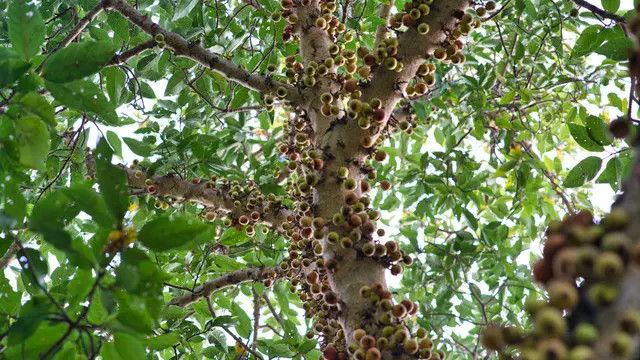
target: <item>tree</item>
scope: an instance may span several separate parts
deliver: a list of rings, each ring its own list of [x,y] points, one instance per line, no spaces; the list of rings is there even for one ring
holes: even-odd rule
[[[640,326],[638,275],[640,224],[640,166],[631,159],[637,131],[637,57],[628,58],[638,29],[629,4],[606,0],[599,7],[586,1],[520,0],[511,1],[423,0],[386,2],[341,0],[145,1],[114,0],[35,2],[11,0],[1,14],[0,46],[0,245],[5,276],[0,277],[0,357],[10,359],[278,358],[311,359],[482,359],[497,358],[550,359],[631,358],[638,350]],[[590,197],[606,184],[619,195],[610,214]]]

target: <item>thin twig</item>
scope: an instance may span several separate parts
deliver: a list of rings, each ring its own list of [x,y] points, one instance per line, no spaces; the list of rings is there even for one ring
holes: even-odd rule
[[[247,351],[253,355],[256,359],[262,359],[262,355],[261,357],[257,352],[253,351],[250,347],[245,344],[242,339],[227,328],[226,327],[222,327],[222,329],[238,343],[242,345],[243,349]],[[210,298],[207,295],[206,300],[208,309],[213,318],[217,317],[213,308],[213,306]]]
[[[108,63],[107,65],[116,65],[124,63],[135,56],[147,50],[156,47],[157,43],[153,38],[119,54],[114,55],[112,59]]]
[[[263,293],[263,298],[265,301],[267,306],[271,312],[274,318],[283,329],[285,329],[284,322],[280,315],[278,313],[273,305],[269,299],[266,293],[264,295]]]

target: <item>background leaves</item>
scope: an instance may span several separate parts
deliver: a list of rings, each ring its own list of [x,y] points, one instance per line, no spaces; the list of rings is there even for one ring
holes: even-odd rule
[[[270,289],[259,282],[226,288],[211,295],[212,314],[204,300],[187,309],[165,304],[174,297],[186,293],[203,282],[243,268],[279,265],[289,251],[283,237],[258,227],[251,237],[243,227],[225,227],[223,214],[210,223],[202,222],[203,207],[189,203],[131,193],[120,162],[144,171],[147,176],[170,175],[185,181],[223,177],[241,184],[252,180],[266,196],[287,194],[273,176],[288,160],[280,155],[276,144],[287,136],[284,112],[265,112],[260,95],[232,83],[188,59],[175,56],[170,50],[153,46],[121,64],[109,64],[113,56],[145,44],[152,39],[115,12],[102,12],[67,48],[59,46],[73,25],[96,4],[86,1],[25,2],[17,0],[0,17],[0,250],[10,249],[16,233],[24,248],[0,278],[0,310],[1,358],[38,358],[70,328],[64,317],[82,320],[56,351],[59,359],[101,356],[108,359],[235,358],[246,354],[231,334],[248,344],[253,342],[253,293],[259,296],[261,319],[256,351],[273,358],[320,359],[316,340],[304,336],[313,324],[301,317],[302,303],[286,281],[276,281]],[[609,137],[608,125],[629,111],[628,82],[623,77],[630,42],[615,21],[598,21],[588,10],[575,8],[571,1],[497,1],[501,13],[486,21],[465,43],[466,64],[458,66],[438,65],[435,87],[428,97],[406,101],[418,118],[414,133],[390,136],[381,146],[389,156],[384,162],[372,164],[378,176],[369,195],[373,205],[383,211],[385,238],[396,240],[416,261],[402,276],[389,279],[395,297],[409,297],[420,305],[414,325],[425,327],[453,359],[474,358],[466,349],[477,348],[479,330],[487,318],[524,325],[523,299],[539,291],[530,279],[529,265],[540,252],[540,237],[549,221],[563,217],[569,208],[601,210],[605,190],[617,191],[631,167],[629,143]],[[282,42],[286,21],[271,18],[281,7],[278,1],[139,1],[135,4],[163,26],[257,74],[266,74],[267,65],[283,66],[284,58],[298,53],[297,45]],[[348,46],[372,45],[379,19],[377,1],[349,1],[345,22],[357,41]],[[630,9],[616,0],[604,0],[598,5],[619,15]],[[106,250],[120,242],[132,242],[115,256]],[[380,191],[381,180],[393,183],[393,192]],[[345,1],[336,2],[340,18]],[[476,358],[487,356],[479,349]]]

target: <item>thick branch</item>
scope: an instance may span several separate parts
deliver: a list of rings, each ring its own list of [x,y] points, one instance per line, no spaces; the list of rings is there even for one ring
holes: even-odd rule
[[[247,210],[246,206],[236,207],[234,201],[224,189],[210,187],[204,182],[200,182],[196,183],[182,179],[175,175],[169,175],[161,176],[157,175],[150,178],[153,184],[155,190],[151,195],[162,197],[167,197],[182,201],[188,201],[200,204],[210,208],[223,210],[229,212],[232,217],[236,219],[243,215],[250,216],[252,211]],[[260,212],[260,222],[271,224],[276,231],[286,221],[289,214],[288,210],[284,208],[273,209],[257,208],[253,210]],[[137,195],[145,194],[149,194],[148,188],[146,184],[147,176],[141,171],[128,168],[123,166],[122,168],[126,171],[129,185],[132,189],[132,192]]]
[[[450,0],[433,2],[427,21],[432,31],[427,35],[419,35],[415,29],[410,29],[400,36],[397,59],[405,65],[401,72],[387,70],[385,66],[380,66],[374,71],[372,81],[363,87],[361,101],[369,102],[374,98],[379,98],[386,113],[384,123],[380,128],[384,128],[392,112],[403,95],[403,91],[409,81],[414,78],[418,68],[425,60],[447,37],[446,33],[457,24],[456,12],[464,11],[469,4],[469,0]],[[369,130],[364,130],[359,127],[357,121],[349,121],[331,126],[323,125],[321,116],[313,116],[313,109],[309,109],[308,114],[317,127],[316,146],[328,154],[320,181],[317,185],[314,205],[316,209],[315,215],[329,220],[337,213],[341,213],[345,194],[344,187],[338,179],[337,173],[343,167],[348,169],[349,176],[359,185],[365,177],[362,165],[365,151],[360,142],[365,135],[370,136]],[[336,262],[335,270],[326,273],[329,284],[340,300],[340,314],[338,320],[342,327],[346,339],[352,339],[353,331],[368,323],[370,318],[371,304],[369,300],[360,296],[359,292],[362,287],[376,284],[386,291],[385,265],[370,257],[363,256],[354,249],[332,244],[325,240],[323,244],[323,256],[325,263]],[[399,359],[403,357],[384,353],[382,359]],[[342,227],[330,227],[328,231],[345,232]],[[357,197],[362,195],[361,188],[357,187],[354,192]]]
[[[620,23],[626,23],[626,19],[623,17],[612,13],[602,9],[592,4],[585,0],[573,0],[576,4],[587,9],[596,15],[602,18],[613,20]]]
[[[456,14],[464,13],[469,5],[469,0],[436,1],[431,7],[431,11],[424,21],[429,25],[430,30],[428,34],[424,35],[419,34],[415,28],[410,28],[399,36],[399,43],[397,59],[403,63],[403,70],[399,72],[392,70],[387,70],[385,66],[378,66],[373,73],[371,82],[362,89],[363,93],[361,100],[368,102],[375,98],[380,99],[385,110],[385,118],[381,124],[380,129],[384,129],[391,113],[404,95],[404,91],[410,81],[415,77],[418,67],[428,59],[433,53],[447,38],[450,31],[454,28],[458,21]],[[329,146],[333,148],[339,143],[344,144],[340,153],[346,160],[363,154],[364,149],[360,145],[360,139],[365,135],[370,136],[375,140],[381,133],[370,134],[368,130],[361,129],[356,122],[349,122],[333,133],[328,134],[322,147]]]
[[[239,270],[225,274],[217,278],[208,281],[194,289],[192,293],[174,298],[168,303],[171,305],[175,305],[183,307],[188,305],[200,299],[200,298],[209,297],[213,292],[233,285],[237,285],[241,283],[252,281],[261,281],[265,279],[273,278],[273,274],[279,276],[282,274],[278,269],[269,267],[257,267],[255,268],[251,268]]]
[[[163,38],[167,47],[171,49],[176,55],[187,57],[195,61],[230,80],[246,87],[264,94],[274,92],[280,87],[287,89],[287,94],[286,99],[294,103],[299,102],[300,98],[299,94],[296,88],[288,84],[282,83],[265,76],[251,73],[237,64],[209,51],[199,44],[188,42],[185,38],[178,34],[167,30],[161,27],[147,16],[140,13],[137,9],[130,5],[124,0],[103,0],[105,7],[113,9],[142,30],[155,38],[157,36]]]

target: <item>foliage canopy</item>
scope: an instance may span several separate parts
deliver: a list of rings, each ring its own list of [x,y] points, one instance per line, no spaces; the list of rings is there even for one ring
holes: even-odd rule
[[[137,1],[115,0],[11,0],[0,4],[0,242],[4,275],[0,275],[0,359],[115,359],[340,358],[361,329],[377,337],[381,353],[366,352],[367,359],[428,358],[426,351],[412,351],[404,337],[433,340],[432,360],[442,351],[450,359],[498,358],[482,329],[500,322],[527,329],[539,324],[526,316],[525,299],[545,293],[530,277],[549,223],[586,208],[601,217],[608,208],[593,202],[593,190],[607,186],[617,194],[633,170],[635,80],[628,75],[635,11],[621,0],[603,0],[596,6],[580,0],[414,1],[220,0]],[[407,332],[386,350],[380,343],[385,323]],[[366,312],[384,312],[383,298],[392,296],[393,316],[368,318]],[[361,295],[379,289],[376,308]],[[369,345],[349,350],[362,357]]]

